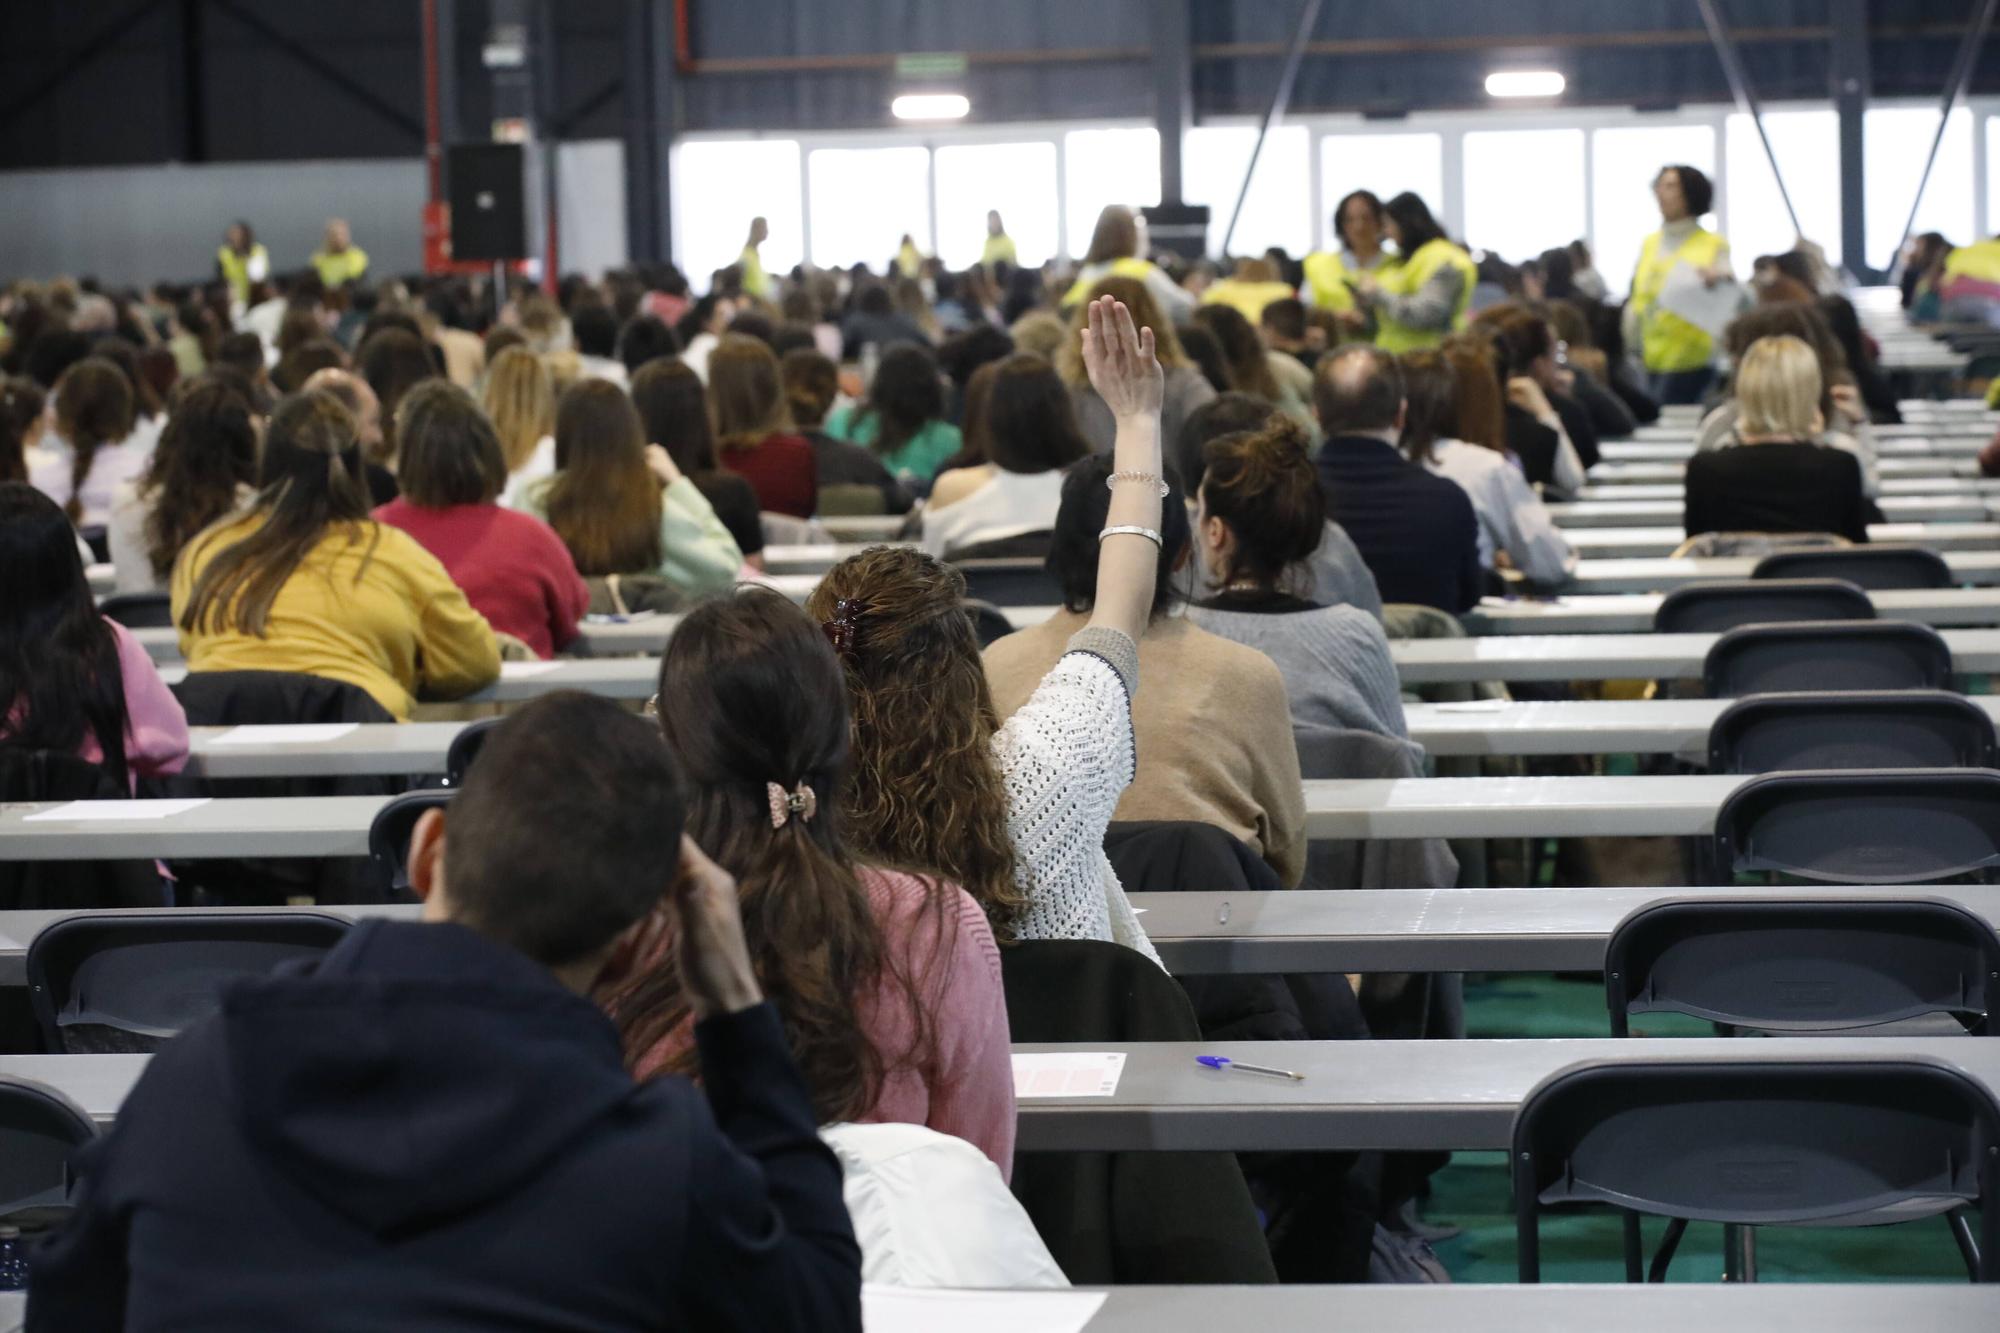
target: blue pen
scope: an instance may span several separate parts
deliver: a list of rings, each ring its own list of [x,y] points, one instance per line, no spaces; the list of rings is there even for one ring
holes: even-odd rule
[[[1235,1061],[1225,1056],[1202,1055],[1196,1057],[1197,1063],[1216,1070],[1263,1074],[1303,1082],[1303,1075],[1297,1072]]]

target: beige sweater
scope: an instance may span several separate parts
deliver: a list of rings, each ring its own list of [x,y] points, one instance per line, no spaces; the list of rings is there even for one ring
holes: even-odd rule
[[[1256,849],[1287,887],[1295,887],[1302,877],[1306,855],[1303,791],[1284,684],[1275,665],[1261,653],[1201,629],[1178,615],[1152,623],[1139,643],[1139,685],[1132,702],[1138,760],[1136,779],[1125,792],[1113,817],[1119,821],[1168,820],[1204,822],[1223,829]],[[1088,622],[1085,615],[1062,611],[1047,622],[999,639],[984,652],[985,671],[1002,721],[1021,707],[1065,650],[1072,635]]]

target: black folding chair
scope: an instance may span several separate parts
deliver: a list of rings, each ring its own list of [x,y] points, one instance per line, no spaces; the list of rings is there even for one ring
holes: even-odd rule
[[[429,809],[446,809],[454,792],[450,789],[427,789],[406,793],[390,801],[380,809],[371,824],[368,840],[369,856],[378,877],[380,886],[390,901],[407,901],[414,895],[407,876],[407,855],[410,840],[417,820]]]
[[[1960,876],[1988,876],[2000,863],[2000,771],[1983,769],[1892,769],[1773,773],[1751,778],[1725,798],[1716,815],[1712,858],[1718,882],[1728,883],[1742,873],[1775,873],[1820,883],[1891,884],[1934,882]]]
[[[453,738],[447,750],[445,787],[456,788],[462,785],[465,774],[490,736],[491,731],[503,722],[505,718],[493,717],[473,721],[464,726]]]
[[[1704,898],[1656,903],[1636,910],[1615,928],[1605,950],[1606,992],[1613,1036],[1626,1037],[1632,1014],[1679,1013],[1733,1027],[1782,1032],[1816,1032],[1874,1027],[1928,1015],[1949,1014],[1974,1035],[1988,1035],[1994,978],[2000,976],[2000,938],[1987,921],[1950,902],[1920,899],[1782,901],[1749,898],[1724,900]]]
[[[1958,694],[1929,690],[1760,694],[1740,699],[1724,710],[1710,729],[1707,764],[1711,773],[1752,774],[1786,770],[1937,768],[2000,768],[2000,743],[1991,717],[1975,703]]]
[[[1848,581],[1866,590],[1903,590],[1948,588],[1957,582],[1945,560],[1935,551],[1914,545],[1869,545],[1777,551],[1762,558],[1752,571],[1752,579],[1834,579]]]
[[[1055,580],[1048,572],[1042,559],[1034,557],[953,560],[949,562],[965,577],[968,598],[1002,606],[1024,606],[1053,605],[1062,602],[1062,594]]]
[[[1594,1202],[1671,1219],[1647,1280],[1661,1281],[1690,1220],[1735,1225],[1879,1225],[1945,1215],[1974,1281],[1995,1281],[2000,1269],[2000,1107],[1985,1088],[1954,1069],[1921,1061],[1745,1061],[1650,1061],[1589,1065],[1557,1073],[1527,1095],[1516,1116],[1512,1146],[1520,1282],[1540,1281],[1539,1217],[1542,1207]],[[1978,1236],[1960,1209],[1979,1214]],[[1638,1281],[1635,1261],[1628,1259],[1627,1280]]]
[[[1952,651],[1934,628],[1909,622],[1877,620],[1851,620],[1748,625],[1725,631],[1708,651],[1703,668],[1704,693],[1713,699],[1789,691],[1930,690],[1949,688],[1952,678]]]
[[[1865,592],[1855,584],[1829,579],[1771,580],[1712,581],[1686,585],[1667,593],[1655,614],[1654,629],[1665,633],[1718,633],[1748,624],[1802,621],[1869,620],[1875,618],[1875,608]]]
[[[1002,610],[989,602],[968,598],[963,601],[962,606],[966,613],[972,620],[975,633],[982,649],[997,640],[1014,632],[1014,626]]]
[[[115,594],[107,597],[98,603],[99,614],[128,629],[167,628],[173,625],[169,594],[164,592]]]
[[[56,1089],[25,1079],[0,1075],[0,1216],[33,1207],[59,1206],[66,1203],[70,1184],[69,1161],[76,1150],[96,1138],[96,1128],[87,1114]]]
[[[219,1009],[222,987],[236,979],[265,975],[282,962],[317,956],[338,942],[350,927],[344,918],[313,912],[212,912],[184,909],[144,914],[82,914],[59,919],[42,929],[30,944],[25,965],[30,998],[45,1048],[52,1053],[146,1052]]]

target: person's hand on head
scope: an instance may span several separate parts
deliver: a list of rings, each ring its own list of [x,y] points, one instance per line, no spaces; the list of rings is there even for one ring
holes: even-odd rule
[[[1543,419],[1555,415],[1552,407],[1541,386],[1531,377],[1523,375],[1511,377],[1507,382],[1506,389],[1508,401],[1539,419]]]
[[[1832,402],[1838,411],[1852,420],[1857,421],[1865,420],[1867,413],[1860,393],[1857,387],[1851,384],[1842,383],[1833,385],[1829,391]]]
[[[671,486],[683,476],[667,450],[659,444],[648,444],[645,449],[645,459],[648,469],[666,486]]]
[[[1163,372],[1155,354],[1155,338],[1150,328],[1137,328],[1126,306],[1108,295],[1090,303],[1082,336],[1083,357],[1089,380],[1115,418],[1148,417],[1159,418],[1165,393]]]
[[[686,834],[682,834],[678,874],[666,900],[677,943],[677,962],[692,1013],[697,1020],[736,1013],[761,1003],[763,996],[747,950],[735,880],[714,862]]]

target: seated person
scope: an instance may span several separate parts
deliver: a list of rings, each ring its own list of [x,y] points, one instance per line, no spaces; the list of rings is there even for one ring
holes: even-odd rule
[[[109,521],[113,497],[119,485],[138,475],[147,466],[154,437],[135,430],[135,401],[130,382],[113,361],[92,355],[65,369],[53,387],[48,423],[37,445],[27,451],[28,480],[59,504],[78,527],[101,527]]]
[[[22,481],[0,482],[0,583],[0,746],[75,755],[102,767],[118,782],[134,789],[139,778],[179,772],[189,752],[189,732],[182,706],[161,678],[144,646],[124,627],[99,615],[68,519],[56,502]]]
[[[707,391],[722,466],[750,481],[762,511],[809,519],[818,506],[815,452],[791,421],[776,357],[767,343],[744,333],[725,334],[709,360]]]
[[[840,393],[839,367],[817,349],[802,347],[787,351],[780,359],[780,374],[792,420],[813,448],[819,487],[850,486],[873,487],[881,492],[885,513],[907,513],[914,501],[877,457],[865,447],[827,435],[824,425]]]
[[[1288,888],[1303,875],[1306,848],[1302,791],[1282,677],[1265,655],[1208,632],[1187,618],[1171,614],[1179,601],[1173,576],[1191,556],[1184,504],[1176,491],[1166,498],[1159,571],[1148,621],[1138,643],[1143,688],[1133,699],[1133,726],[1139,757],[1137,775],[1117,804],[1116,821],[1172,820],[1207,823],[1222,829],[1258,851]],[[1046,622],[996,640],[983,655],[996,715],[1004,721],[1024,705],[1093,610],[1098,571],[1098,534],[1106,527],[1111,461],[1095,455],[1072,468],[1065,481],[1048,568],[1063,589],[1064,608]],[[1297,462],[1311,474],[1300,442]],[[1320,520],[1316,507],[1311,523],[1316,537]]]
[[[173,570],[170,604],[190,671],[262,670],[307,673],[357,685],[397,719],[407,718],[420,695],[451,700],[481,689],[498,678],[500,657],[493,631],[435,557],[407,533],[372,519],[355,418],[330,391],[313,390],[284,399],[270,418],[261,459],[258,502],[246,512],[227,516],[191,541]]]
[[[701,379],[678,357],[657,358],[633,374],[630,393],[648,442],[665,450],[677,469],[703,494],[751,567],[761,570],[764,539],[759,498],[751,483],[737,472],[723,469],[718,460],[706,389]]]
[[[1410,462],[1398,449],[1405,418],[1405,396],[1400,368],[1388,354],[1366,346],[1346,346],[1323,358],[1315,371],[1315,405],[1327,439],[1316,461],[1331,516],[1347,531],[1373,574],[1384,602],[1422,605],[1458,615],[1478,604],[1485,577],[1479,558],[1477,517],[1470,501],[1459,486]]]
[[[1285,575],[1312,547],[1322,526],[1325,501],[1305,450],[1304,433],[1287,418],[1275,417],[1258,431],[1219,437],[1207,446],[1208,464],[1197,507],[1196,540],[1204,547],[1212,592],[1188,616],[1202,630],[1246,646],[1275,662],[1289,706],[1289,726],[1368,731],[1399,740],[1409,739],[1396,670],[1382,626],[1373,616],[1349,606],[1323,606],[1285,590]],[[1192,731],[1202,745],[1215,746],[1249,719],[1233,723],[1211,721]],[[1243,718],[1242,682],[1216,674],[1231,692],[1224,707]]]
[[[675,761],[644,721],[606,700],[568,692],[534,701],[495,732],[449,810],[426,812],[413,832],[408,863],[425,921],[364,920],[313,967],[232,985],[219,1013],[161,1049],[123,1105],[114,1129],[79,1156],[75,1214],[32,1256],[27,1327],[38,1331],[128,1328],[482,1330],[496,1328],[859,1330],[859,1259],[836,1160],[817,1138],[811,1102],[745,952],[734,883],[683,835],[685,788]],[[636,949],[663,927],[675,932],[706,1090],[676,1076],[636,1083],[624,1069],[614,1028],[584,994],[616,955]]]
[[[864,399],[855,404],[835,408],[825,421],[826,434],[867,448],[898,481],[926,490],[944,462],[959,450],[962,442],[960,430],[945,419],[945,394],[935,354],[926,346],[899,343],[884,350]]]
[[[982,442],[988,462],[940,473],[922,517],[924,548],[932,554],[946,558],[959,549],[1054,528],[1063,487],[1064,470],[1091,452],[1079,429],[1069,393],[1051,366],[1037,355],[1017,352],[998,363],[983,401],[977,438]]]
[[[1736,446],[1696,453],[1687,465],[1684,496],[1686,534],[1690,537],[1709,532],[1827,532],[1865,543],[1871,505],[1863,493],[1860,463],[1848,452],[1815,442],[1826,425],[1820,409],[1822,389],[1818,360],[1811,346],[1794,336],[1760,338],[1743,356],[1734,379],[1737,407]]]
[[[401,497],[375,510],[376,519],[406,532],[440,560],[473,607],[498,632],[521,642],[538,658],[547,658],[576,638],[578,626],[589,605],[589,591],[566,547],[544,522],[496,503],[507,474],[497,434],[470,393],[447,380],[433,379],[417,385],[403,398],[395,428],[400,447]]]
[[[254,501],[261,420],[246,397],[222,376],[207,375],[185,384],[175,395],[173,410],[144,471],[117,487],[106,536],[119,593],[165,592],[175,560],[186,543],[213,522]]]

